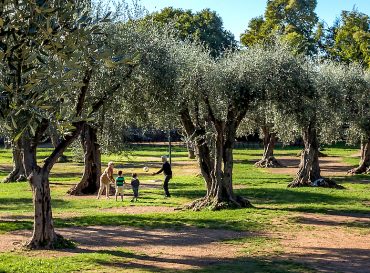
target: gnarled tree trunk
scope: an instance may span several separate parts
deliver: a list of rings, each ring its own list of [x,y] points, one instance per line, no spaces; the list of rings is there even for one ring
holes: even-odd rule
[[[20,139],[17,140],[13,142],[12,147],[12,151],[13,169],[9,175],[2,181],[5,183],[17,181],[26,181],[26,175],[25,170],[23,164],[22,142],[22,141],[21,137]]]
[[[355,168],[348,171],[348,173],[353,174],[362,174],[368,172],[370,172],[370,136],[368,139],[364,139],[361,143],[361,156],[359,166]]]
[[[54,248],[59,245],[59,240],[61,240],[61,236],[57,235],[54,230],[51,206],[51,200],[49,182],[49,173],[45,170],[41,168],[37,167],[32,170],[30,175],[28,179],[32,189],[34,206],[34,226],[32,238],[28,245],[29,248],[34,249],[45,248],[50,249]]]
[[[229,207],[251,207],[250,202],[242,197],[234,195],[232,182],[233,160],[233,155],[232,153],[235,140],[236,130],[236,121],[230,117],[229,122],[224,123],[218,120],[215,124],[216,133],[214,147],[213,156],[211,156],[211,150],[205,141],[204,134],[205,133],[204,129],[196,128],[191,119],[188,110],[184,110],[181,115],[181,121],[188,135],[194,135],[196,144],[195,148],[200,169],[206,185],[207,191],[206,196],[195,201],[186,207],[189,209],[198,210],[207,207],[216,210]]]
[[[195,159],[196,157],[194,149],[193,142],[189,140],[186,140],[186,145],[188,153],[188,158],[191,159]]]
[[[100,147],[97,141],[97,129],[87,124],[85,124],[83,129],[81,133],[81,140],[84,152],[84,172],[81,181],[69,190],[68,193],[72,195],[93,194],[97,192],[99,188],[100,179],[101,171],[101,160]]]
[[[68,247],[71,244],[61,236],[55,233],[53,222],[51,204],[51,199],[49,183],[49,179],[50,171],[60,156],[65,150],[81,132],[84,121],[72,123],[75,128],[70,135],[66,136],[54,150],[50,156],[46,158],[42,167],[38,167],[36,159],[36,147],[41,135],[45,132],[48,125],[48,121],[44,119],[39,126],[34,137],[32,138],[30,142],[24,142],[24,147],[23,160],[26,173],[33,192],[34,214],[34,227],[31,240],[27,245],[28,248],[33,249],[39,249],[44,248],[48,249]]]
[[[289,187],[312,186],[332,187],[339,188],[343,188],[338,185],[332,180],[321,176],[321,172],[319,164],[319,142],[317,137],[317,133],[315,125],[312,121],[309,126],[302,130],[302,135],[304,143],[304,149],[301,155],[301,160],[297,174],[294,180],[288,185]]]
[[[87,122],[83,121],[73,122],[72,124],[74,128],[69,135],[65,136],[54,150],[45,160],[42,168],[37,165],[36,156],[36,149],[38,142],[49,126],[48,120],[43,119],[37,128],[34,137],[30,138],[29,142],[25,141],[24,144],[23,162],[28,163],[24,165],[33,193],[34,213],[34,228],[32,238],[26,247],[33,249],[48,248],[46,249],[69,247],[70,243],[61,236],[55,233],[52,216],[51,201],[49,182],[49,177],[50,171],[58,159],[69,145],[80,135],[83,125]],[[92,73],[91,69],[85,71],[85,75],[83,81],[84,85],[81,87],[76,106],[76,117],[80,117],[83,109],[88,88]],[[98,110],[103,102],[101,98],[92,108]]]
[[[283,167],[283,166],[274,156],[274,150],[276,142],[276,133],[270,132],[270,130],[268,126],[263,126],[262,128],[264,136],[263,141],[264,148],[264,152],[262,158],[257,162],[255,164],[256,167],[263,168]]]
[[[34,225],[33,234],[31,240],[26,246],[31,249],[49,248],[54,248],[54,246],[58,237],[55,232],[52,219],[51,200],[49,182],[49,173],[46,169],[38,167],[36,159],[36,149],[39,137],[30,138],[26,133],[25,135],[23,145],[23,157],[24,167],[33,193],[34,213]],[[47,127],[47,121],[44,121],[44,123],[40,125],[37,135],[40,137]]]

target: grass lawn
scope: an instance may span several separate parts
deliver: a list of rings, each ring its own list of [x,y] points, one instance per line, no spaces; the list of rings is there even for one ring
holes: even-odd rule
[[[277,257],[285,251],[277,239],[257,235],[289,230],[293,232],[302,229],[298,215],[304,213],[312,213],[326,215],[359,215],[369,213],[370,193],[369,180],[369,176],[336,177],[339,183],[345,186],[346,190],[339,190],[319,188],[305,188],[291,189],[286,187],[293,177],[282,174],[273,174],[267,170],[254,168],[253,162],[260,158],[262,151],[258,149],[235,149],[234,180],[235,192],[248,198],[255,207],[247,209],[197,212],[177,210],[173,212],[157,211],[142,213],[135,213],[136,208],[139,212],[141,207],[178,208],[205,194],[204,184],[198,173],[195,161],[188,160],[185,148],[174,146],[172,159],[174,176],[170,183],[171,198],[164,199],[161,183],[153,180],[163,177],[148,175],[161,167],[160,156],[166,153],[167,146],[141,147],[131,151],[128,155],[103,155],[102,160],[104,165],[109,161],[124,165],[122,169],[127,180],[132,172],[137,172],[142,184],[139,201],[133,204],[129,202],[130,198],[126,196],[123,202],[116,202],[114,198],[97,200],[93,197],[76,197],[67,195],[66,191],[80,179],[83,167],[82,163],[57,163],[53,169],[50,180],[55,228],[98,226],[113,226],[148,229],[169,229],[204,228],[228,230],[253,233],[255,236],[225,240],[224,243],[240,248],[238,257],[188,269],[169,269],[153,266],[139,266],[137,261],[145,261],[149,259],[147,255],[118,246],[114,249],[102,249],[86,252],[72,251],[59,252],[55,255],[43,255],[40,251],[30,252],[21,250],[0,252],[0,272],[166,272],[310,272],[317,272],[309,266],[298,261]],[[27,182],[0,184],[0,235],[20,230],[32,230],[32,193]],[[353,147],[332,146],[325,148],[324,153],[330,156],[341,157],[343,162],[355,166],[359,160],[352,155],[359,151]],[[0,150],[0,179],[4,178],[11,168],[11,154],[9,150]],[[369,224],[361,222],[356,223],[351,222],[342,224],[350,232],[369,233]],[[296,156],[300,148],[277,148],[275,156]],[[40,147],[37,158],[41,161],[51,150]],[[123,207],[130,207],[132,212],[127,214],[119,210]],[[149,166],[150,170],[146,173],[142,170],[143,166]],[[131,195],[129,187],[125,192]],[[69,151],[66,156],[72,156]]]

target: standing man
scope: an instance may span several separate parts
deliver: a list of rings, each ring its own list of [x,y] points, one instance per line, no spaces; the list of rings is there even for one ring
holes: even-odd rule
[[[157,172],[152,173],[152,175],[161,174],[159,173],[163,172],[165,176],[163,188],[164,188],[165,196],[166,197],[170,197],[170,194],[168,189],[168,185],[169,181],[172,177],[172,173],[171,166],[167,160],[167,157],[165,156],[161,156],[161,157],[163,164],[161,169]]]

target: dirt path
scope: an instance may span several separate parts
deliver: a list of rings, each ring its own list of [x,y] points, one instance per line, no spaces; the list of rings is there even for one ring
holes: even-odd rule
[[[227,239],[241,238],[259,235],[264,235],[244,232],[238,232],[226,230],[198,229],[193,227],[178,229],[148,229],[114,226],[91,226],[87,227],[64,228],[56,231],[78,243],[78,249],[71,250],[32,252],[32,255],[61,256],[90,252],[113,253],[119,253],[116,247],[133,251],[132,260],[129,264],[125,263],[124,267],[160,269],[194,269],[222,262],[223,263],[243,256],[242,248],[248,248],[247,244],[227,244],[223,241]],[[370,271],[370,214],[345,216],[304,213],[294,216],[294,224],[287,230],[265,234],[265,236],[278,239],[280,247],[284,250],[276,257],[273,250],[266,249],[267,253],[253,254],[257,259],[259,254],[265,256],[270,254],[271,259],[287,260],[306,264],[319,272],[365,273]],[[18,231],[0,235],[0,251],[7,251],[17,248],[31,236],[31,231]],[[126,254],[122,253],[122,258]]]
[[[321,171],[323,176],[343,176],[347,175],[347,171],[352,167],[341,160],[343,159],[339,157],[322,157],[324,158],[319,158]],[[266,169],[268,172],[278,174],[286,174],[294,176],[297,172],[300,161],[300,157],[285,156],[280,157],[276,158],[286,167],[282,168],[272,168]]]
[[[325,215],[304,213],[298,216],[296,220],[300,226],[298,231],[278,233],[278,237],[284,249],[284,253],[281,258],[285,259],[289,259],[307,264],[320,272],[363,273],[370,272],[370,214],[366,215],[347,216]],[[357,227],[358,229],[351,229],[348,227]]]
[[[143,268],[147,267],[165,269],[193,269],[234,258],[240,256],[238,252],[238,248],[231,244],[222,243],[223,240],[250,236],[248,233],[223,230],[189,228],[176,230],[174,229],[144,229],[127,227],[107,226],[90,226],[88,227],[82,227],[58,229],[58,232],[67,238],[71,239],[78,244],[78,248],[71,251],[43,251],[43,256],[59,256],[72,255],[77,252],[78,253],[94,252],[99,251],[108,253],[114,251],[118,247],[133,251],[133,255],[135,267]],[[6,251],[17,248],[31,236],[31,231],[18,231],[9,233],[5,235],[0,235],[1,244],[0,251]]]

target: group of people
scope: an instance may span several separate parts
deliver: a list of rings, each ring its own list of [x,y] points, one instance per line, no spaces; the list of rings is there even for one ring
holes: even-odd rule
[[[118,171],[116,179],[113,178],[114,172],[114,162],[109,162],[107,167],[104,171],[100,177],[100,187],[98,193],[97,199],[99,199],[105,188],[107,200],[109,197],[110,182],[115,185],[115,196],[116,202],[119,194],[123,202],[123,193],[125,181],[122,171]],[[163,164],[161,169],[157,172],[153,172],[152,175],[156,175],[163,172],[165,177],[163,186],[165,197],[171,197],[168,186],[169,182],[172,177],[172,171],[170,163],[168,161],[166,156],[162,156],[161,159]],[[131,180],[131,185],[133,192],[133,197],[131,202],[137,201],[139,194],[139,188],[140,182],[138,178],[137,173],[133,173]]]

